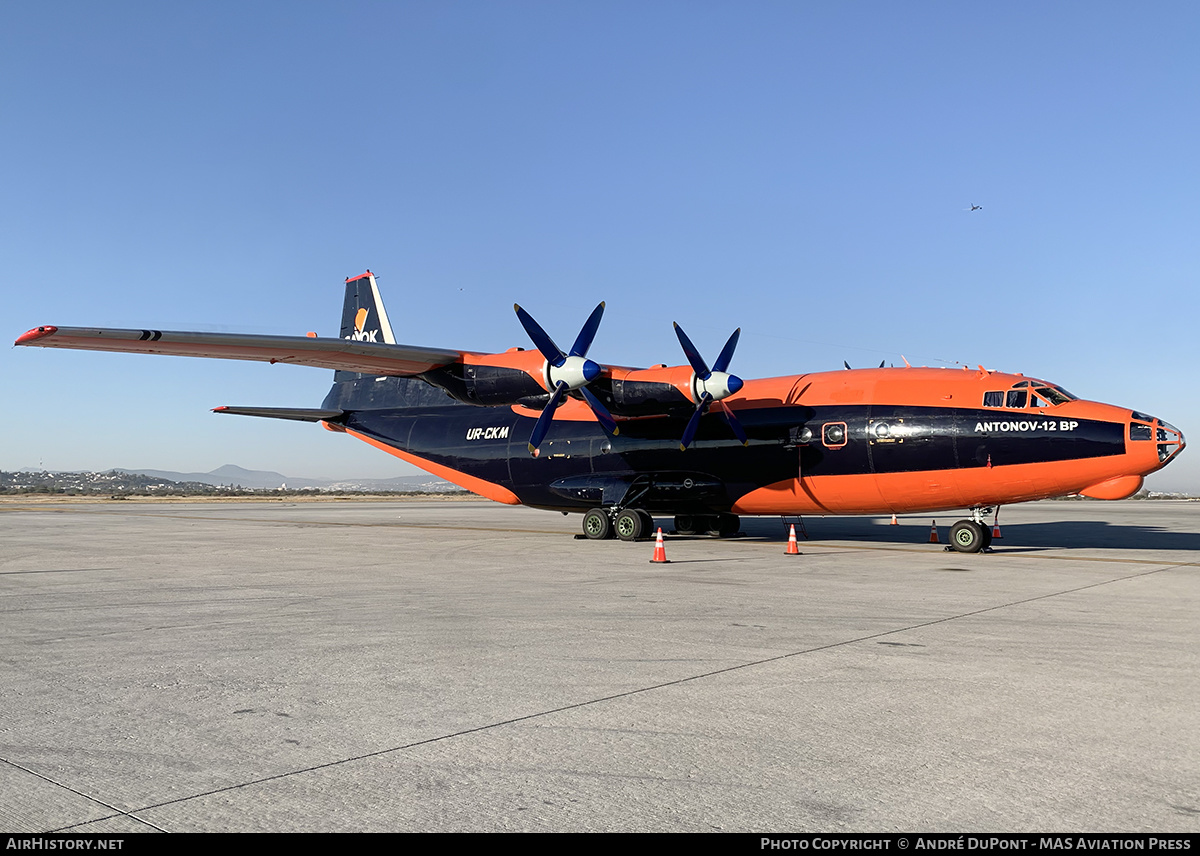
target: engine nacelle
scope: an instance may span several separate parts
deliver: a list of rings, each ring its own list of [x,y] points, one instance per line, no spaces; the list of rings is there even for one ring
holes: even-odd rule
[[[425,373],[421,376],[430,383],[443,389],[453,398],[464,403],[482,406],[520,405],[540,409],[548,399],[548,393],[539,382],[526,371],[509,367],[474,364],[460,364],[437,369]]]

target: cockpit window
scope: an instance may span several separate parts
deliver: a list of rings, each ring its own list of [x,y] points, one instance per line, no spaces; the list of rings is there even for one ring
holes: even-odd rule
[[[1011,409],[1044,408],[1051,406],[1057,406],[1077,398],[1060,387],[1040,381],[1019,381],[1006,391],[985,391],[983,395],[983,407],[1003,407]]]
[[[1147,441],[1153,439],[1153,431],[1152,426],[1133,422],[1130,425],[1129,437],[1131,441]]]
[[[1074,397],[1062,390],[1052,387],[1038,387],[1036,391],[1038,395],[1048,400],[1050,404],[1056,406],[1075,399]]]

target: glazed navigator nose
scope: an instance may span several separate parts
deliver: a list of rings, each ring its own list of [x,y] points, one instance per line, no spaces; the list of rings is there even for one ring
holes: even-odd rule
[[[1180,453],[1186,445],[1185,439],[1181,431],[1165,421],[1157,420],[1155,427],[1156,439],[1158,446],[1158,454],[1160,462],[1164,464]]]
[[[1182,432],[1165,421],[1138,411],[1132,411],[1129,429],[1129,440],[1148,444],[1151,440],[1156,444],[1159,469],[1182,451],[1186,444]]]

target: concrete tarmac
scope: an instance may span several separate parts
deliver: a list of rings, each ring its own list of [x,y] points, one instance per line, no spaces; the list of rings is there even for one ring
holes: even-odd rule
[[[1050,502],[1003,508],[994,553],[965,556],[927,543],[932,518],[806,518],[801,557],[784,556],[785,532],[778,519],[745,520],[743,539],[667,538],[668,565],[650,564],[653,544],[576,541],[580,518],[480,502],[0,503],[0,714],[0,830],[13,832],[266,831],[1200,831],[1200,502]],[[938,518],[942,543],[957,514]]]

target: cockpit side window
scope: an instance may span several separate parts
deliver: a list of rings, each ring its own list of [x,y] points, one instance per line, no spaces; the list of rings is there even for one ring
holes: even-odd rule
[[[1069,395],[1053,387],[1038,387],[1036,393],[1046,399],[1052,405],[1056,406],[1067,402],[1073,399]]]
[[[996,408],[1003,407],[1004,395],[1004,391],[988,391],[984,393],[983,404],[984,407],[994,407]]]
[[[1005,406],[1009,408],[1018,408],[1022,409],[1026,407],[1027,397],[1027,393],[1025,389],[1012,389],[1007,393]]]

